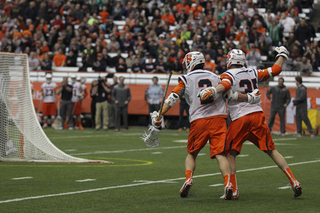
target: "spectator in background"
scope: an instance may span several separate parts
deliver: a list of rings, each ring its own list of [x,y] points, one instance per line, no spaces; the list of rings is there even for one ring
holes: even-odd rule
[[[280,119],[280,131],[282,136],[285,136],[286,130],[285,118],[286,108],[290,103],[291,101],[291,97],[290,92],[286,87],[284,84],[284,80],[281,76],[278,80],[278,85],[270,88],[267,92],[266,95],[267,97],[271,102],[270,116],[268,121],[268,125],[270,132],[272,132],[272,128],[273,126],[276,114],[278,114]],[[269,96],[272,95],[272,97]]]
[[[52,61],[49,56],[48,52],[46,52],[42,55],[44,55],[44,59],[40,61],[41,70],[52,70]]]
[[[319,57],[317,57],[317,55],[313,53],[311,56],[311,62],[310,62],[312,66],[314,72],[315,71],[319,71],[318,66],[319,68]]]
[[[125,77],[121,76],[119,78],[119,84],[115,85],[112,92],[112,99],[114,100],[115,108],[115,127],[116,127],[115,131],[118,132],[120,128],[120,114],[122,114],[122,117],[124,125],[124,131],[125,133],[128,129],[128,103],[129,103],[131,99],[131,95],[130,88],[124,84]]]
[[[92,127],[95,128],[95,124],[96,108],[96,98],[98,95],[98,82],[97,80],[93,80],[91,85],[90,94],[91,98],[92,98],[90,107],[91,109],[91,117]]]
[[[307,89],[302,83],[302,79],[300,76],[296,76],[298,77],[295,77],[295,82],[297,86],[296,93],[296,97],[293,101],[293,104],[292,109],[293,109],[295,105],[296,109],[295,115],[297,130],[296,136],[301,138],[302,128],[302,122],[303,120],[307,127],[310,134],[310,137],[314,137],[314,133],[312,127],[312,126],[308,117],[307,102]]]
[[[258,49],[257,49],[255,44],[251,44],[251,50],[250,48],[251,52],[250,50],[246,55],[247,65],[250,66],[255,66],[259,69],[261,57],[261,55]]]
[[[58,53],[55,55],[54,56],[52,62],[53,60],[53,66],[56,67],[64,67],[66,62],[66,57],[63,53],[63,51],[61,47],[58,48]]]
[[[118,77],[114,75],[113,78],[113,83],[110,87],[111,91],[110,93],[109,106],[108,110],[109,116],[109,128],[115,128],[115,106],[113,98],[112,100],[112,95],[114,87],[117,85],[118,85]]]
[[[215,73],[216,67],[216,66],[215,62],[211,61],[211,58],[209,54],[206,54],[205,57],[205,64],[203,70],[207,70],[212,72]]]
[[[119,60],[117,64],[116,65],[116,72],[127,72],[127,66],[124,59],[123,58],[119,58]]]
[[[105,131],[108,130],[108,119],[109,121],[108,112],[108,97],[111,91],[110,87],[107,85],[106,81],[106,77],[101,77],[103,78],[99,78],[98,83],[98,94],[96,97],[96,116],[95,121],[96,125],[95,129],[98,130],[102,127]],[[101,125],[101,118],[103,112],[103,121]]]
[[[121,43],[120,47],[122,52],[125,53],[130,53],[128,52],[133,51],[133,48],[134,44],[132,39],[130,39],[130,35],[128,33],[127,35],[126,33],[125,38]]]
[[[159,56],[157,62],[155,64],[156,68],[156,72],[159,73],[167,73],[168,68],[166,63],[164,62],[164,58],[163,54],[159,54]]]
[[[175,24],[176,20],[172,13],[171,13],[169,9],[165,9],[165,15],[164,13],[161,17],[161,21],[163,25],[173,26]]]
[[[103,48],[102,51],[103,60],[106,62],[106,66],[109,67],[114,67],[113,62],[112,64],[112,59],[108,54],[108,52],[106,48]]]
[[[29,67],[30,70],[37,70],[39,66],[39,61],[36,57],[36,52],[32,51],[31,50],[30,55],[28,59]]]
[[[301,46],[302,45],[305,46],[305,41],[307,40],[309,43],[311,40],[312,35],[311,30],[306,23],[305,19],[303,18],[302,18],[300,23],[295,32],[295,39],[299,41]]]
[[[298,65],[298,71],[299,71],[301,76],[310,76],[312,74],[313,70],[313,68],[311,64],[308,60],[306,56],[303,56],[301,62],[297,61],[294,61],[294,65]]]
[[[69,50],[68,55],[66,58],[66,66],[69,67],[76,67],[77,65],[77,58],[73,51],[71,50]]]
[[[273,46],[277,46],[279,45],[280,37],[280,25],[279,27],[278,22],[275,18],[273,21],[272,19],[272,23],[269,26],[269,35],[272,40],[272,44]]]
[[[68,84],[68,78],[66,77],[64,77],[62,82],[58,90],[57,89],[57,94],[61,94],[61,108],[62,126],[63,129],[65,122],[69,122],[68,123],[69,130],[73,130],[73,126],[74,122],[73,122],[72,103],[71,99],[72,97],[72,92],[73,88],[72,85]],[[68,113],[68,118],[66,121],[66,116]]]
[[[111,63],[113,67],[114,65],[114,67],[119,63],[119,59],[122,58],[124,60],[125,60],[121,54],[122,54],[122,51],[120,49],[117,51],[117,55],[111,58]]]
[[[151,113],[154,111],[159,111],[160,109],[160,105],[163,98],[163,90],[162,86],[158,84],[158,77],[156,76],[155,75],[152,79],[152,83],[147,89],[145,92],[145,100],[147,101],[149,110],[149,113]],[[151,119],[149,116],[149,124],[151,124]]]
[[[258,44],[259,42],[259,38],[261,35],[262,34],[258,32],[257,26],[253,26],[251,31],[250,31],[248,35],[249,39],[249,43],[251,43]]]
[[[190,129],[189,114],[189,106],[186,101],[185,98],[185,88],[184,88],[179,92],[180,102],[179,115],[179,119],[178,123],[179,129],[176,131],[180,132],[183,131],[183,125],[184,111],[186,111],[187,119],[186,133],[187,131],[188,133]]]
[[[135,58],[134,63],[131,68],[131,72],[134,73],[142,73],[143,66],[139,63],[139,58]]]
[[[102,53],[98,53],[97,56],[97,60],[93,62],[93,70],[97,72],[105,72],[106,70],[106,62],[107,61],[103,60],[103,56]]]
[[[118,41],[116,39],[116,35],[112,34],[111,37],[111,39],[107,46],[107,50],[112,53],[113,52],[118,52],[116,51],[120,49],[120,45]]]
[[[153,61],[154,58],[151,56],[153,55],[147,54],[147,58],[143,66],[142,71],[144,73],[155,73],[156,71],[156,67],[154,62]]]
[[[281,14],[281,18],[279,22],[283,27],[284,29],[283,28],[283,33],[288,33],[293,32],[295,24],[295,20],[294,22],[293,18],[289,17],[286,13],[287,12],[282,12]]]
[[[131,68],[134,63],[135,59],[134,51],[132,49],[128,54],[128,56],[125,60],[125,62],[128,68]]]
[[[261,55],[268,56],[269,54],[270,46],[265,40],[265,36],[263,35],[262,34],[259,38],[259,42],[257,46],[257,47],[259,50]]]

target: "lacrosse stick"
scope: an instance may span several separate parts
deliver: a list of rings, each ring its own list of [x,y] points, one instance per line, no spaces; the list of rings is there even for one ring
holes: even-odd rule
[[[36,115],[39,122],[40,123],[41,122],[40,111],[40,110],[42,106],[42,102],[43,98],[41,97],[40,101],[38,106]]]
[[[58,98],[58,111],[56,119],[54,121],[54,128],[57,130],[61,130],[62,128],[61,129],[62,125],[61,127],[62,123],[62,119],[60,115],[60,102]]]
[[[148,128],[149,133],[145,132],[143,136],[141,138],[144,142],[146,146],[151,147],[157,147],[160,143],[158,136],[159,136],[160,131],[161,130],[151,125],[149,129]],[[167,83],[163,97],[159,113],[159,119],[160,121],[162,116],[161,114],[168,88],[169,84],[172,75],[172,71],[171,73],[170,71]]]

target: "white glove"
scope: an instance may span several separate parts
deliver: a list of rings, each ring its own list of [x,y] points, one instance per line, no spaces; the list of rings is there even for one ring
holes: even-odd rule
[[[282,56],[287,59],[288,59],[290,53],[289,52],[284,46],[279,46],[281,47],[276,47],[275,50],[278,54],[276,55],[276,59],[280,56]]]
[[[155,112],[150,113],[151,120],[152,122],[152,126],[154,126],[156,128],[160,128],[163,120],[163,117],[161,117],[160,121],[159,118],[159,113],[157,111],[153,111]]]
[[[249,93],[247,93],[248,98],[248,102],[252,104],[259,103],[261,98],[261,94],[260,94],[258,89],[255,89],[253,92]]]
[[[237,101],[238,99],[238,92],[234,91],[230,89],[225,93],[224,92],[223,97],[228,101]]]
[[[213,87],[209,87],[201,91],[196,95],[201,98],[202,101],[208,100],[210,97],[210,96],[214,97],[212,98],[215,99],[217,95],[216,89]]]

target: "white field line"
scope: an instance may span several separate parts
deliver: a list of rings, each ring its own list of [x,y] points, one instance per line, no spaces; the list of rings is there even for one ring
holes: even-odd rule
[[[11,180],[19,180],[28,179],[32,179],[34,177],[20,177],[18,178],[11,178]]]
[[[278,189],[291,189],[293,187],[289,186],[286,186],[282,187],[278,187]]]
[[[84,182],[95,181],[97,179],[85,179],[81,180],[77,180],[74,182]]]
[[[225,184],[221,183],[216,184],[210,185],[209,184],[210,187],[223,186]]]
[[[61,193],[35,196],[20,198],[5,200],[0,201],[0,204],[5,203],[16,202],[20,201],[38,199],[42,198],[53,197],[69,195],[79,194],[91,192],[101,191],[110,189],[125,188],[129,187],[147,185],[159,183],[164,183],[171,182],[179,180],[184,180],[185,178],[186,177],[182,177],[178,178],[170,179],[154,181],[150,181],[142,183],[137,183],[129,184],[114,186],[100,188],[84,190],[78,191]],[[261,167],[255,168],[240,170],[238,170],[237,173],[244,172],[254,171],[267,169],[279,167],[276,164],[272,166]],[[320,162],[320,160],[314,160],[312,161],[308,161],[289,164],[289,166],[301,165],[305,164],[316,163]],[[193,176],[193,178],[197,178],[204,177],[212,176],[221,175],[220,171],[219,173],[206,174],[202,175]]]
[[[100,151],[85,153],[75,153],[72,155],[83,155],[98,154],[115,153],[133,152],[136,151],[152,151],[166,149],[184,148],[186,148],[186,146],[185,146],[175,146],[171,147],[166,147],[150,148],[137,149],[125,150],[108,151]]]
[[[84,155],[101,154],[119,153],[129,152],[142,151],[143,151],[167,149],[185,148],[187,147],[185,146],[175,146],[171,147],[167,147],[149,148],[138,149],[124,150],[106,151],[86,152],[88,153],[73,153],[73,155]],[[283,140],[295,140],[298,138],[282,138],[278,139],[274,139],[274,141]],[[250,142],[246,142],[243,144],[248,145],[255,145]],[[293,145],[291,144],[283,144],[277,143],[274,145]],[[187,142],[187,140],[177,140],[179,141],[181,142],[183,141]],[[172,142],[178,142],[176,140]],[[78,137],[80,136],[76,136],[74,137]]]
[[[85,135],[69,136],[62,136],[50,137],[50,139],[60,139],[77,138],[84,138],[101,137],[107,137],[111,136],[106,134],[104,135]],[[142,133],[119,133],[120,136],[141,136],[144,134]],[[166,135],[177,136],[180,134],[172,133],[166,133]]]

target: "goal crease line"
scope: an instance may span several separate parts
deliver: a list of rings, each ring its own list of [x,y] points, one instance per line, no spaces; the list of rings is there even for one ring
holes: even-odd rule
[[[165,183],[169,181],[182,180],[186,178],[184,177],[181,178],[167,179],[166,180],[152,181],[142,183],[138,183],[122,185],[106,187],[94,189],[83,190],[79,191],[69,192],[54,194],[43,195],[20,198],[6,200],[0,201],[0,204],[27,200],[38,199],[43,198],[60,196],[69,195],[79,194],[84,193],[100,191],[111,189],[122,188],[137,186],[148,185],[158,183]],[[273,166],[260,167],[256,168],[246,169],[237,171],[237,173],[244,172],[260,170],[268,169],[278,167],[277,165],[273,165]],[[288,164],[290,166],[300,165],[320,162],[320,160],[312,160],[314,161],[310,161],[300,162]],[[212,176],[220,175],[222,173],[218,172],[220,173],[214,173],[210,174],[200,175],[193,176],[193,178],[205,177]]]

